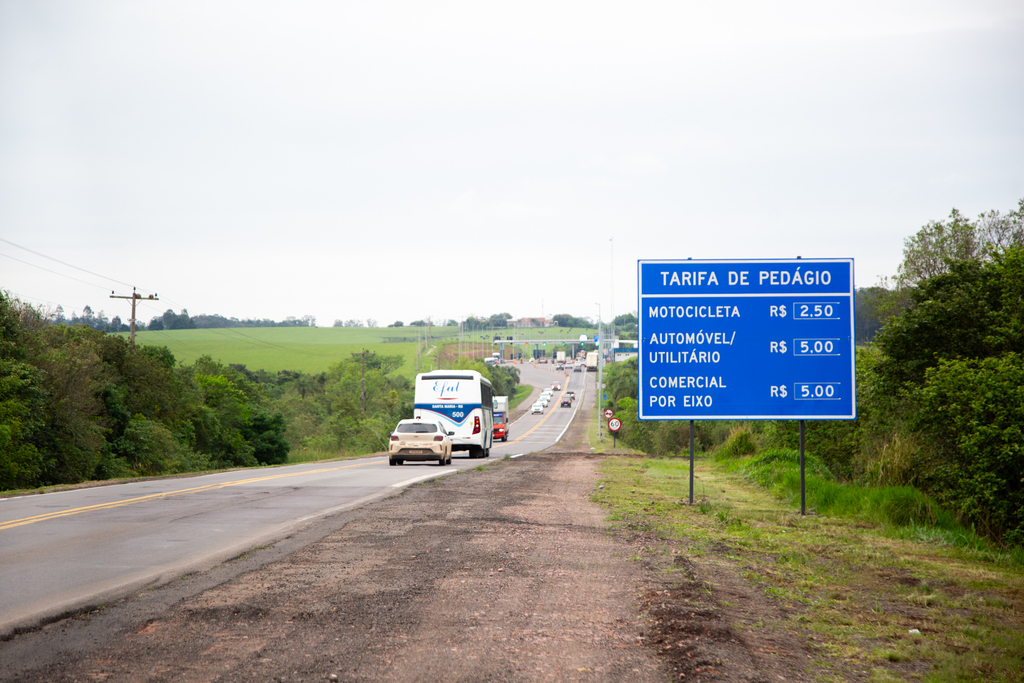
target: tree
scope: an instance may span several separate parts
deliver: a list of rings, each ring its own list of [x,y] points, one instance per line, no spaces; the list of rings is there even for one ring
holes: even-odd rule
[[[1012,352],[991,358],[942,360],[926,372],[926,382],[916,396],[922,408],[918,414],[918,425],[931,439],[943,464],[935,474],[934,492],[945,505],[956,511],[960,519],[976,523],[987,536],[1016,545],[1024,545],[1024,357]]]
[[[947,221],[931,221],[914,235],[904,240],[904,257],[898,272],[898,281],[901,286],[912,286],[919,282],[948,272],[947,261],[952,260],[971,260],[978,257],[981,246],[973,223],[954,208]]]
[[[1024,245],[1024,198],[1019,200],[1017,209],[1013,210],[1004,215],[995,210],[980,215],[976,224],[976,228],[979,233],[981,242],[996,251],[1003,251],[1010,247]]]
[[[908,382],[918,384],[923,383],[926,369],[936,366],[941,359],[984,358],[1009,352],[1024,353],[1024,248],[1012,248],[1004,253],[995,254],[991,262],[983,263],[976,260],[949,262],[947,272],[922,281],[910,292],[910,307],[901,315],[892,319],[876,336],[876,342],[886,356],[878,365],[878,373],[890,382],[889,390],[896,391]]]
[[[565,313],[560,313],[552,316],[552,320],[558,327],[583,328],[592,327],[591,322],[585,318],[581,318]]]
[[[920,281],[949,272],[949,262],[971,260],[983,262],[990,260],[993,254],[1014,246],[1024,246],[1024,199],[1020,199],[1017,209],[1003,215],[998,211],[981,214],[975,223],[954,208],[946,221],[931,221],[911,237],[904,239],[903,261],[900,265],[897,280],[899,287],[913,286]]]
[[[263,408],[255,408],[251,420],[243,429],[243,433],[248,443],[252,445],[254,458],[262,465],[282,464],[287,462],[290,446],[284,435],[286,429],[284,415],[278,411],[273,413]]]
[[[1004,252],[993,251],[986,260],[947,261],[947,272],[919,281],[910,292],[910,307],[892,318],[876,337],[876,344],[884,354],[874,367],[878,385],[871,390],[888,402],[881,420],[901,420],[926,442],[915,453],[920,485],[956,511],[963,523],[971,523],[995,540],[1024,543],[1024,463],[1021,425],[1024,420],[1024,286],[1024,247],[1010,247]]]
[[[499,313],[489,316],[488,321],[488,326],[492,328],[506,328],[508,321],[511,317],[510,313],[505,312]]]
[[[872,341],[878,331],[882,326],[886,317],[884,306],[888,292],[884,288],[876,286],[867,288],[857,288],[855,295],[856,335],[856,342],[860,344]]]
[[[395,321],[395,322],[387,326],[389,327],[396,328],[405,326],[403,325],[405,324],[401,321]]]
[[[478,367],[474,368],[479,371],[491,381],[493,391],[495,396],[506,396],[515,397],[516,389],[520,382],[520,374],[518,368],[512,365],[494,365],[492,366],[485,366],[482,370]]]
[[[610,403],[614,405],[622,398],[638,399],[638,359],[634,357],[621,362],[612,364],[607,373],[606,378],[607,392]]]
[[[637,316],[633,313],[627,313],[614,317],[613,324],[617,327],[623,327],[638,324]]]

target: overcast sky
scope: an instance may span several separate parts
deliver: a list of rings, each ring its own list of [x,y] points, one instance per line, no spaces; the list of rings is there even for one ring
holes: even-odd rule
[[[1014,208],[1024,193],[1024,2],[1008,1],[832,2],[288,2],[0,0],[0,237],[37,253],[0,241],[0,287],[32,304],[78,311],[85,305],[128,319],[129,304],[108,299],[111,290],[157,292],[162,300],[139,310],[144,321],[168,308],[246,318],[314,315],[321,327],[350,317],[390,322],[508,312],[517,317],[568,313],[596,318],[636,310],[637,259],[853,257],[858,287],[896,273],[904,238],[956,207],[968,215]]]

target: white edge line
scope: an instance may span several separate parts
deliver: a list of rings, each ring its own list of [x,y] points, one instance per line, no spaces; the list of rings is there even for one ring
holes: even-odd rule
[[[444,471],[428,474],[401,482],[396,483],[391,485],[392,488],[400,488],[414,483],[451,474],[453,474],[459,470],[454,469],[449,469]]]
[[[579,401],[574,401],[575,406],[569,420],[564,428],[555,441],[556,444],[560,442],[562,438],[575,419],[582,403],[586,387],[586,377],[584,377],[583,383],[583,387]],[[596,383],[596,376],[595,378],[595,385]]]
[[[510,459],[514,459],[522,457],[526,454],[524,453],[520,453],[518,454],[509,456]]]

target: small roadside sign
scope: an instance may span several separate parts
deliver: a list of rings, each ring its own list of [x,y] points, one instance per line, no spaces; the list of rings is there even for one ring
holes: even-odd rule
[[[613,410],[610,408],[606,408],[603,413],[605,418],[608,419],[612,418],[614,414]]]
[[[608,429],[614,433],[616,433],[620,430],[621,426],[621,422],[618,418],[614,418],[609,419],[608,424]]]

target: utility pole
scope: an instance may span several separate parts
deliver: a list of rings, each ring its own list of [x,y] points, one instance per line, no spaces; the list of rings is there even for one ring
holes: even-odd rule
[[[136,305],[137,301],[142,299],[155,301],[159,300],[156,294],[152,294],[145,297],[137,293],[134,287],[132,296],[115,295],[113,290],[109,298],[127,299],[131,300],[130,338],[130,342],[134,345],[136,328]]]
[[[375,352],[369,352],[364,349],[360,353],[350,352],[352,356],[361,356],[361,379],[362,383],[361,392],[361,411],[364,416],[365,414],[365,400],[366,396],[365,381],[365,363],[367,352],[371,355],[375,355]]]
[[[597,303],[598,308],[597,337],[598,367],[598,371],[596,393],[596,397],[598,425],[598,441],[602,440],[603,413],[602,396],[603,368],[603,355],[601,352],[601,345],[603,342],[602,325],[601,321],[600,304]]]
[[[610,276],[611,290],[610,313],[610,321],[611,319],[609,335],[613,339],[615,335],[614,296],[614,244],[613,237],[609,239],[610,245]]]

